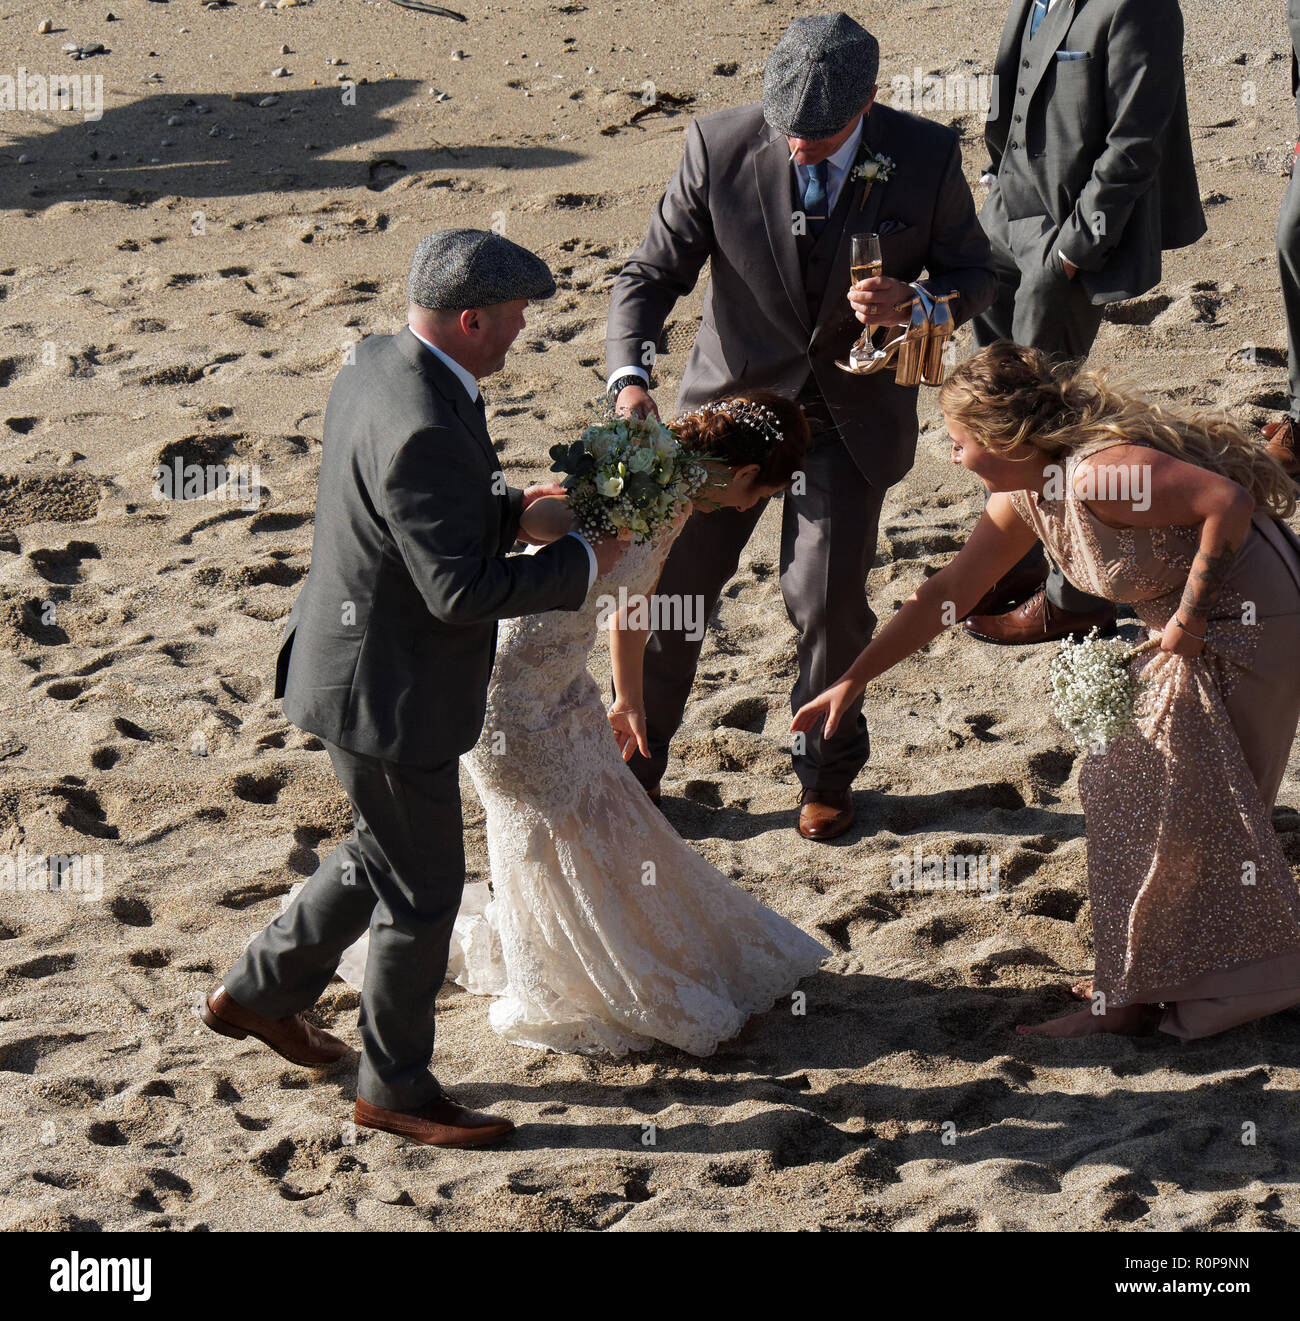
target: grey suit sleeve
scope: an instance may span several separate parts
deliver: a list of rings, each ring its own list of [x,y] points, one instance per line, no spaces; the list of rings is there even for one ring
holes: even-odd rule
[[[523,502],[524,493],[522,489],[510,487],[507,492],[509,515],[502,529],[501,545],[507,548],[517,540],[524,507]]]
[[[931,224],[931,242],[926,261],[927,277],[922,283],[935,295],[944,295],[955,289],[960,296],[949,305],[956,324],[964,323],[990,306],[996,294],[996,276],[993,268],[989,242],[977,215],[973,197],[962,170],[960,144],[954,143],[937,197]]]
[[[1150,188],[1158,175],[1164,133],[1178,100],[1183,78],[1182,51],[1184,29],[1181,11],[1176,0],[1129,0],[1115,12],[1106,41],[1107,92],[1106,113],[1110,127],[1106,145],[1068,218],[1060,230],[1057,246],[1072,264],[1085,271],[1101,269],[1110,250],[1119,242],[1136,203]]]
[[[691,291],[713,247],[714,237],[708,201],[708,153],[697,121],[692,122],[687,132],[682,160],[654,212],[645,238],[623,267],[613,285],[607,327],[607,372],[637,363],[649,369],[653,362],[646,362],[646,344],[657,344],[668,315],[677,300]]]
[[[432,615],[446,624],[466,625],[557,609],[579,609],[588,591],[589,565],[585,549],[575,538],[564,537],[533,555],[500,556],[483,553],[482,500],[465,498],[465,492],[486,479],[440,428],[416,431],[396,452],[384,477],[383,497],[387,522],[405,564]]]

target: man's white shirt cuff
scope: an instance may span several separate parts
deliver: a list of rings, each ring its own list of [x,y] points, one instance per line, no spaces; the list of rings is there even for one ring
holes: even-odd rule
[[[645,369],[639,366],[629,365],[612,372],[607,381],[607,390],[618,378],[628,375],[637,375],[648,387],[649,381],[649,376]]]
[[[593,585],[598,575],[598,565],[595,553],[587,539],[580,532],[572,531],[565,535],[575,537],[582,545],[587,553],[589,565],[589,573],[588,590]]]

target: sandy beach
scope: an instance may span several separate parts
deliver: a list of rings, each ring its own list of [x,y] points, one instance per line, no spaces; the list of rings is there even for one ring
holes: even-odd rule
[[[667,818],[716,867],[834,950],[797,1013],[783,1003],[704,1061],[665,1048],[615,1061],[522,1051],[492,1034],[487,1001],[449,985],[439,1000],[435,1072],[462,1103],[510,1115],[520,1131],[500,1150],[440,1151],[351,1126],[355,1068],[320,1077],[202,1028],[196,1006],[250,938],[349,829],[348,806],[318,739],[289,726],[271,692],[279,630],[309,565],[323,407],[349,344],[404,324],[406,268],[419,237],[437,228],[493,225],[548,260],[560,292],[535,308],[502,373],[483,382],[490,427],[512,484],[546,478],[548,449],[583,425],[585,404],[602,392],[607,291],[676,163],[690,116],[758,99],[766,55],[793,15],[831,7],[749,0],[657,4],[452,0],[467,22],[363,0],[206,5],[197,0],[17,0],[0,19],[1,74],[102,76],[102,109],[6,108],[0,127],[0,855],[85,859],[80,891],[0,890],[0,1229],[1283,1229],[1300,1227],[1292,1099],[1300,1081],[1300,1015],[1294,1011],[1191,1045],[1164,1038],[1020,1039],[1013,1025],[1066,1010],[1068,984],[1093,966],[1076,751],[1047,705],[1051,646],[996,649],[949,632],[868,691],[873,759],[858,780],[858,827],[835,847],[799,838],[787,730],[796,652],[777,583],[778,508],[769,510],[722,602],[664,787]],[[1286,405],[1286,342],[1273,241],[1296,126],[1283,6],[1270,0],[1187,0],[1186,64],[1193,139],[1209,235],[1167,259],[1158,290],[1110,310],[1092,358],[1157,396],[1260,423]],[[923,391],[917,465],[889,496],[869,595],[882,620],[959,548],[980,513],[982,489],[951,461],[933,391]],[[882,100],[895,77],[988,72],[1006,11],[1005,0],[876,0],[850,9],[882,42]],[[894,858],[916,852],[997,859],[996,894],[903,892],[890,886]],[[234,464],[249,482],[206,499],[158,498],[157,467]],[[698,318],[702,286],[673,312],[658,398],[670,405]],[[960,130],[967,176],[982,203],[982,114],[939,107],[924,112]],[[1289,859],[1300,866],[1300,764],[1293,757],[1274,818]],[[335,980],[315,1016],[355,1046],[358,994]],[[464,779],[470,880],[487,880],[482,810]]]

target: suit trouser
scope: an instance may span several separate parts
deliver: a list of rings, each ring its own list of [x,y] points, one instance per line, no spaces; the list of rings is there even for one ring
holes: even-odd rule
[[[1281,287],[1286,315],[1289,354],[1290,415],[1300,420],[1300,186],[1297,182],[1300,169],[1293,171],[1283,202],[1276,237]]]
[[[1020,261],[995,224],[987,228],[997,280],[997,293],[994,304],[971,320],[975,348],[982,349],[1002,338],[1038,349],[1063,360],[1081,360],[1088,356],[1102,322],[1103,308],[1092,304],[1079,282],[1043,265],[1038,248],[1020,255]],[[1049,568],[1046,586],[1047,600],[1069,612],[1090,612],[1109,604],[1072,586],[1050,557],[1046,557]],[[1030,550],[1010,572],[1041,563],[1045,556],[1041,543]]]
[[[433,1050],[435,999],[444,980],[453,925],[461,898],[465,874],[458,764],[455,758],[427,769],[386,761],[326,744],[335,772],[353,805],[355,830],[323,861],[287,910],[255,937],[223,982],[237,1003],[273,1019],[288,1016],[314,1005],[333,975],[343,952],[368,929],[369,944],[358,1026],[363,1045],[357,1096],[387,1109],[413,1109],[442,1094],[429,1068]]]
[[[804,461],[805,491],[784,495],[780,558],[781,588],[787,613],[797,632],[798,677],[791,698],[792,713],[839,678],[870,640],[877,621],[867,601],[865,582],[875,557],[881,508],[887,489],[866,481],[834,429],[818,434]],[[702,598],[705,618],[710,617],[723,587],[734,576],[739,560],[765,505],[743,512],[731,508],[690,517],[667,557],[655,595]],[[666,768],[670,741],[680,725],[694,679],[703,639],[691,640],[684,631],[657,630],[648,639],[644,664],[644,690],[650,758],[635,753],[629,765],[644,786],[657,785]],[[801,785],[827,791],[846,790],[869,757],[869,736],[859,700],[832,739],[809,733],[804,748],[792,756]]]

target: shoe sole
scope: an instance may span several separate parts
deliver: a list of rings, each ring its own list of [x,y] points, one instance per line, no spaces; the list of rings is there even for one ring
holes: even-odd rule
[[[215,1032],[235,1040],[244,1040],[251,1035],[282,1058],[301,1067],[319,1070],[330,1069],[338,1065],[347,1055],[331,1061],[309,1061],[290,1055],[275,1045],[262,1035],[251,1029],[239,1027],[217,1016],[205,1001],[200,1016],[205,1025]]]
[[[1076,641],[1086,638],[1091,629],[1073,630],[1055,638],[1029,639],[1011,639],[990,637],[971,629],[963,629],[967,636],[990,645],[1015,646],[1040,645],[1044,643],[1063,640],[1068,637]],[[1099,637],[1104,638],[1115,636],[1118,632],[1118,623],[1099,629]]]
[[[430,1146],[452,1149],[464,1149],[480,1147],[501,1141],[515,1131],[514,1127],[479,1138],[468,1138],[463,1140],[440,1142],[432,1142],[406,1129],[358,1119],[354,1117],[354,1122],[357,1126],[389,1134]]]

